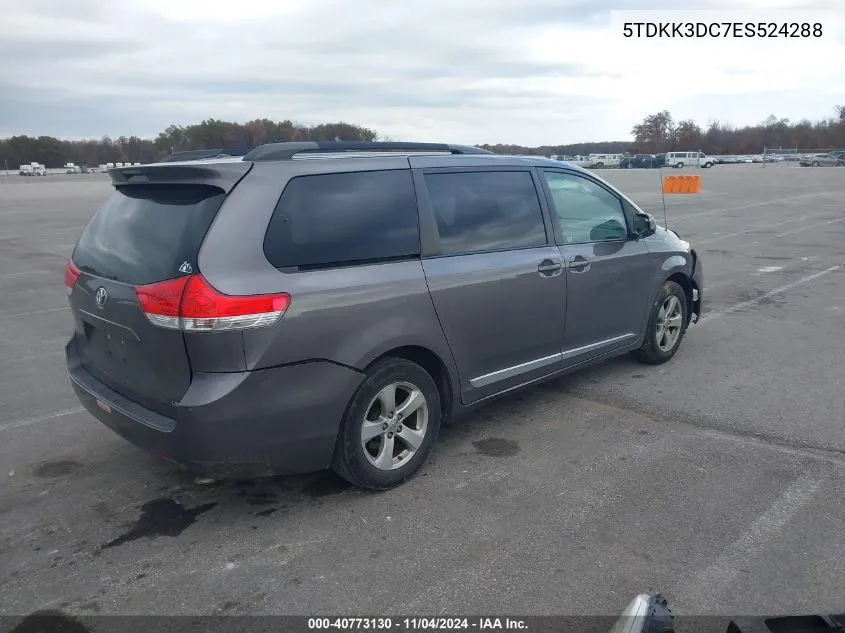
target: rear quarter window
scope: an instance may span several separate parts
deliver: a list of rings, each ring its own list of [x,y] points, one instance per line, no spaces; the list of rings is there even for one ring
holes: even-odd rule
[[[293,268],[300,270],[386,261],[418,257],[420,252],[419,224],[416,197],[410,170],[389,170],[300,176],[292,179],[284,189],[268,226],[264,242],[264,253],[270,264],[281,269]]]
[[[180,276],[187,269],[196,273],[199,248],[225,197],[225,193],[218,188],[204,185],[134,185],[118,187],[82,232],[73,252],[72,259],[82,271],[97,276],[135,285],[152,283]]]

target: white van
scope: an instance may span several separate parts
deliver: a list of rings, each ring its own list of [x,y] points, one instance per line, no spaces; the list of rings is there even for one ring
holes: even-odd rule
[[[623,158],[623,154],[592,154],[589,156],[590,162],[590,167],[599,169],[609,167],[618,167]]]
[[[697,166],[703,168],[709,168],[713,166],[716,161],[702,152],[694,151],[687,151],[683,152],[668,152],[666,155],[666,167],[681,168],[685,166]]]

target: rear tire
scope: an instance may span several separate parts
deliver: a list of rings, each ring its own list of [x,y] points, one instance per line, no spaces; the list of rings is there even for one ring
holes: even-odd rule
[[[812,164],[813,167],[819,167],[819,162],[817,161],[813,161]]]
[[[666,281],[663,285],[651,308],[648,324],[642,346],[631,354],[642,363],[655,365],[667,362],[675,355],[683,339],[688,324],[688,308],[687,299],[684,289],[677,283],[673,281]]]
[[[684,163],[682,162],[677,162],[675,166],[676,168],[681,169],[684,167]]]
[[[416,363],[400,358],[387,357],[374,365],[350,402],[339,432],[331,467],[337,474],[357,487],[370,490],[385,490],[398,486],[412,477],[424,464],[436,441],[442,419],[441,399],[436,383],[430,374]]]

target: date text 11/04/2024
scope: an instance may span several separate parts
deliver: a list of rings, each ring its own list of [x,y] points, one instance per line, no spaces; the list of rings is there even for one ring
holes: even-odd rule
[[[525,621],[517,618],[485,617],[470,618],[464,617],[449,618],[441,617],[406,617],[400,618],[376,617],[372,618],[354,617],[339,617],[337,618],[309,618],[307,624],[308,630],[347,630],[351,631],[382,630],[404,631],[435,630],[527,630],[527,625]]]
[[[821,38],[824,33],[823,25],[819,22],[685,22],[624,22],[623,27],[623,37],[628,38],[744,38],[770,39],[785,38]]]

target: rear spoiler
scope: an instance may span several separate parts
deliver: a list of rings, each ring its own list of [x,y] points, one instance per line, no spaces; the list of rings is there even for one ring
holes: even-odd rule
[[[191,150],[172,153],[159,161],[161,162],[177,162],[225,157],[242,157],[250,152],[252,148],[221,148],[219,149],[211,149]]]
[[[252,163],[239,160],[235,161],[200,163],[162,163],[110,169],[108,171],[114,186],[157,184],[203,184],[217,187],[223,190],[228,194],[252,168]]]

